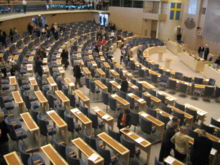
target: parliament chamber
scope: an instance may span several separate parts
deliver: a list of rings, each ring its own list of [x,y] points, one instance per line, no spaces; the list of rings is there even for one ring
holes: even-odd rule
[[[206,23],[204,8],[208,10],[211,5],[209,0],[204,0],[200,3],[196,0],[183,1],[179,0],[163,0],[135,1],[117,0],[83,1],[79,0],[71,1],[24,1],[1,0],[0,5],[0,137],[0,165],[90,165],[220,165],[220,96],[219,43],[210,39],[205,33]],[[184,19],[193,12],[191,5],[198,8],[195,14],[197,21],[195,27]],[[202,27],[204,34],[197,34]]]

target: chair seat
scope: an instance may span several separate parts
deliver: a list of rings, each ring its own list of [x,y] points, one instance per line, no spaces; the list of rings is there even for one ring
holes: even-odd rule
[[[11,95],[6,95],[8,96],[2,96],[2,100],[4,103],[13,101],[13,99]]]
[[[29,90],[30,88],[30,86],[28,85],[22,85],[21,89],[24,90]]]
[[[47,127],[48,131],[48,135],[52,135],[56,134],[56,130],[52,125],[48,125]]]
[[[15,129],[15,135],[14,140],[21,140],[26,138],[27,136],[27,135],[26,131],[22,128],[19,128]],[[13,138],[12,137],[12,139],[13,139]]]
[[[10,110],[14,109],[14,103],[12,102],[8,102],[4,103],[4,106],[6,110]]]
[[[9,84],[2,84],[1,87],[2,90],[8,90],[10,88]]]
[[[9,80],[7,79],[2,79],[0,82],[0,84],[9,84]]]
[[[43,165],[45,164],[45,162],[42,157],[38,154],[33,154],[33,155],[29,157],[28,161],[28,165],[40,165],[38,164]]]
[[[32,111],[34,109],[36,109],[40,107],[40,105],[38,101],[32,101],[31,103],[31,107]]]

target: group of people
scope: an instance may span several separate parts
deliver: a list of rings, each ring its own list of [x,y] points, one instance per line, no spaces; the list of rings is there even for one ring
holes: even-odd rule
[[[204,46],[200,46],[198,49],[198,53],[199,57],[203,58],[204,60],[208,60],[209,52],[209,48],[207,44],[203,47]]]
[[[13,28],[9,30],[9,34],[7,35],[8,34],[4,31],[0,30],[0,42],[3,47],[7,47],[7,37],[9,37],[10,41],[13,43],[15,40],[15,38],[14,38],[18,33],[16,28]]]
[[[6,61],[2,58],[0,58],[0,70],[2,75],[0,77],[2,76],[2,78],[6,78],[8,75],[9,72],[11,76],[14,76],[15,74],[17,65],[13,59],[11,59],[8,61]]]
[[[173,148],[174,152],[174,157],[179,160],[183,162],[185,162],[188,157],[192,164],[193,165],[208,165],[209,163],[209,157],[212,146],[212,142],[206,137],[206,132],[202,129],[198,134],[198,136],[194,138],[194,142],[190,150],[190,146],[189,139],[188,134],[187,136],[188,131],[187,127],[183,126],[182,125],[179,129],[179,122],[178,118],[174,117],[173,119],[168,122],[164,136],[162,142],[159,157],[159,161],[163,162],[163,159],[170,155]]]

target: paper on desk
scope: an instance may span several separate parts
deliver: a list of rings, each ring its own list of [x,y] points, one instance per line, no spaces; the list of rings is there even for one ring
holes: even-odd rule
[[[117,94],[113,94],[110,96],[115,97],[117,96]]]
[[[148,114],[144,113],[142,113],[141,116],[145,117],[150,116]]]
[[[72,82],[68,84],[70,85],[68,86],[74,86],[74,83]]]
[[[203,111],[197,111],[197,115],[198,114],[201,116],[205,115],[207,113]]]
[[[128,136],[130,136],[134,133],[130,131],[130,132],[127,133]]]
[[[104,114],[106,115],[102,116],[102,120],[103,119],[107,120],[110,116],[108,114]]]
[[[165,159],[166,161],[165,162],[169,164],[172,164],[175,160],[173,157],[169,156]]]
[[[48,114],[55,113],[55,110],[51,110],[49,111],[45,112]]]
[[[29,80],[35,80],[35,78],[33,77],[29,77]]]
[[[134,140],[138,143],[144,142],[143,141],[145,140],[141,137],[138,138]]]
[[[137,100],[139,101],[137,102],[141,102],[145,100],[141,98]]]
[[[51,83],[51,86],[56,86],[56,83]]]
[[[121,88],[121,85],[118,85],[117,88]]]
[[[216,156],[217,150],[213,148],[212,148],[210,152],[210,154],[214,156],[215,154]]]
[[[114,83],[116,81],[110,81],[110,83]]]
[[[95,161],[99,156],[98,154],[94,153],[87,158],[91,161]]]
[[[133,93],[129,93],[129,94],[127,95],[131,97],[135,95]]]
[[[73,113],[80,111],[76,108],[69,110]]]
[[[61,47],[58,51],[60,54],[62,51]]]
[[[100,108],[99,107],[95,107],[92,109],[96,112],[100,111]]]

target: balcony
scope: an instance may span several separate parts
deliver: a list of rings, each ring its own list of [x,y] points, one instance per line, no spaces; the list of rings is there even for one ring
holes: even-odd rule
[[[153,13],[144,13],[143,16],[144,19],[153,20],[162,21],[166,21],[167,17],[167,14],[163,14]]]

